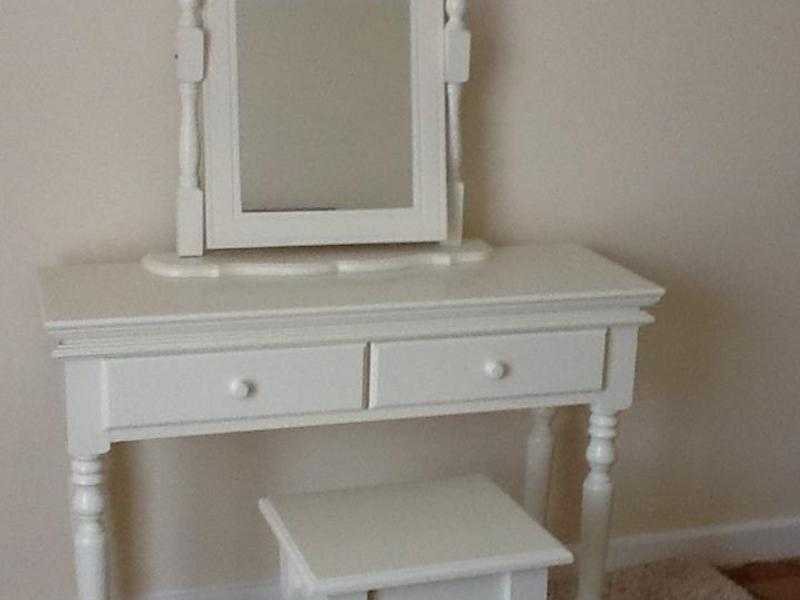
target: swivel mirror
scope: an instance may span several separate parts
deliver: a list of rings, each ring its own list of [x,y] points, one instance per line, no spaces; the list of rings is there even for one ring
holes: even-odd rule
[[[459,171],[460,156],[459,113],[461,85],[468,79],[469,35],[464,22],[464,0],[284,0],[181,0],[177,55],[182,107],[180,184],[177,217],[178,256],[197,256],[214,249],[435,242],[460,245],[463,195]]]

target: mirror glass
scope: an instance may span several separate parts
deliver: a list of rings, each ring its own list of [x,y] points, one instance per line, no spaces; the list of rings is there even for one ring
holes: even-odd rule
[[[411,61],[412,54],[410,0],[236,0],[239,107],[239,153],[242,208],[245,212],[406,208],[413,205]]]

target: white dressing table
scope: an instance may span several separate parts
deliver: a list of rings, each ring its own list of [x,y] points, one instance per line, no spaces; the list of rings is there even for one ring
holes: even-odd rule
[[[526,486],[526,506],[541,521],[544,516],[552,438],[548,426],[555,406],[590,404],[589,473],[584,485],[579,598],[598,600],[602,591],[612,486],[608,473],[613,462],[617,414],[631,404],[638,328],[652,320],[642,309],[657,302],[664,290],[586,249],[571,245],[533,246],[497,248],[486,261],[443,268],[429,267],[372,273],[283,278],[168,279],[149,274],[138,264],[109,264],[53,268],[41,273],[46,328],[57,342],[54,354],[65,362],[69,447],[72,460],[74,534],[79,600],[107,600],[105,505],[103,459],[113,442],[518,409],[534,409]]]
[[[261,0],[179,0],[176,57],[181,109],[175,253],[147,256],[141,264],[64,267],[42,272],[45,321],[65,365],[69,444],[72,466],[75,556],[80,600],[108,600],[103,459],[113,442],[520,409],[532,410],[524,504],[534,517],[544,522],[552,444],[550,424],[556,406],[590,404],[589,474],[584,485],[579,600],[598,600],[602,592],[610,510],[617,413],[631,405],[638,328],[652,319],[642,310],[662,297],[662,289],[576,245],[490,248],[481,242],[461,240],[467,195],[462,175],[461,92],[469,78],[471,45],[466,0],[371,0],[280,2]]]

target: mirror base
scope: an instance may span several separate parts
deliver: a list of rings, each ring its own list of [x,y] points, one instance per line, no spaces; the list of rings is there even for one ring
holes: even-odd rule
[[[243,250],[220,250],[210,252],[201,257],[179,257],[176,253],[147,254],[140,263],[147,271],[160,276],[176,278],[217,278],[225,276],[259,276],[263,277],[306,276],[341,273],[378,272],[410,268],[442,267],[485,260],[491,254],[491,246],[482,240],[466,240],[459,246],[440,244],[420,244],[361,246],[329,246],[294,248],[278,248]]]

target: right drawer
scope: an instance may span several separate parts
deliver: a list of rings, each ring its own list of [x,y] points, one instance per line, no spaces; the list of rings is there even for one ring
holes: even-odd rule
[[[606,329],[470,337],[373,343],[370,355],[370,407],[404,406],[493,399],[518,396],[599,391],[603,385],[606,339]]]

